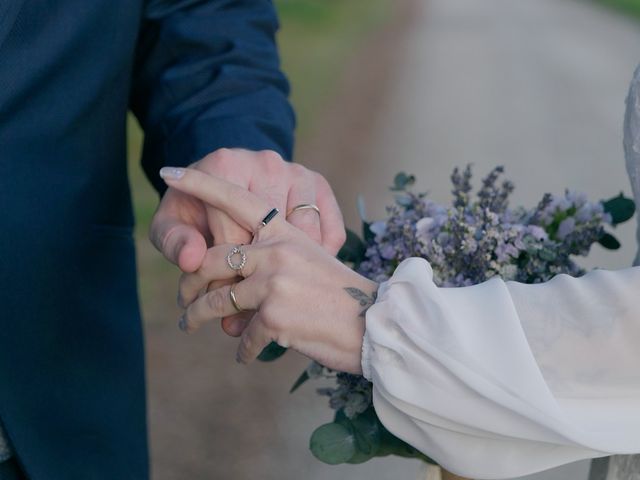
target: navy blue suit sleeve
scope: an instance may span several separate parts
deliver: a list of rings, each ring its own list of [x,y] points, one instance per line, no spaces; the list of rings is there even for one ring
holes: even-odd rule
[[[237,147],[255,150],[270,149],[278,152],[286,159],[291,159],[293,146],[294,113],[288,101],[289,85],[280,68],[275,36],[278,26],[277,14],[271,0],[151,0],[146,2],[137,51],[131,99],[131,108],[145,131],[145,142],[142,160],[143,167],[154,186],[161,192],[166,188],[156,172],[164,165],[185,166],[221,147]]]

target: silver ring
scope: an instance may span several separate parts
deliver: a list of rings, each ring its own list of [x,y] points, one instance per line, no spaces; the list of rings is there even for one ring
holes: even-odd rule
[[[233,248],[229,253],[226,258],[228,266],[233,270],[240,272],[246,266],[247,258],[246,253],[242,249],[240,245]],[[236,255],[240,255],[240,262],[234,262],[234,258]]]
[[[301,204],[296,206],[289,211],[287,215],[287,218],[294,213],[298,211],[305,210],[311,210],[315,211],[320,217],[320,210],[317,205],[313,204]]]

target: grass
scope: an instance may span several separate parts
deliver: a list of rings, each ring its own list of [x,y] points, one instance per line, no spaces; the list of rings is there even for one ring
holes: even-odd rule
[[[619,10],[621,12],[640,19],[640,0],[596,0],[599,4]]]
[[[280,47],[283,67],[289,78],[292,86],[292,101],[298,117],[297,140],[303,139],[313,132],[315,113],[332,97],[343,69],[369,32],[381,25],[390,15],[393,0],[275,0],[280,15],[281,25],[278,41]],[[175,269],[160,257],[147,240],[147,233],[151,219],[158,203],[158,196],[150,186],[139,166],[139,160],[143,137],[135,120],[131,117],[128,124],[129,146],[128,151],[130,179],[132,187],[136,221],[136,241],[138,248],[138,264],[140,275],[140,292],[143,305],[152,299],[167,294],[169,288],[175,288]]]

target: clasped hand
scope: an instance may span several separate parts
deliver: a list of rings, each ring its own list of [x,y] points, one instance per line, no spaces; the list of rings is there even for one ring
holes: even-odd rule
[[[162,170],[161,175],[173,190],[201,202],[207,212],[215,211],[223,214],[246,232],[258,232],[255,241],[250,244],[250,234],[239,242],[220,244],[207,249],[198,268],[181,276],[178,302],[186,310],[180,321],[184,331],[192,332],[208,322],[238,314],[237,306],[248,313],[248,319],[236,333],[241,337],[238,349],[238,360],[245,363],[252,361],[272,341],[295,350],[332,369],[359,373],[364,322],[363,298],[373,303],[377,285],[346,267],[309,235],[287,221],[283,212],[258,231],[261,220],[275,205],[244,188],[194,168],[168,168]],[[227,256],[238,244],[247,261],[241,270],[235,270],[227,263]],[[352,292],[359,292],[355,299]]]
[[[275,151],[253,151],[241,149],[220,149],[198,161],[191,167],[226,180],[254,193],[282,211],[287,211],[296,205],[310,203],[318,205],[322,212],[322,218],[309,211],[300,213],[290,218],[290,222],[320,244],[331,254],[335,254],[344,242],[345,235],[341,212],[329,185],[322,176],[299,165],[284,161]],[[153,219],[150,231],[150,239],[157,249],[184,272],[192,272],[200,268],[208,246],[226,243],[244,244],[251,240],[251,234],[234,222],[225,212],[204,204],[201,200],[185,194],[174,188],[168,188]],[[228,335],[239,336],[251,319],[247,314],[236,314],[222,319],[222,328]],[[212,282],[211,288],[216,288],[233,280]]]

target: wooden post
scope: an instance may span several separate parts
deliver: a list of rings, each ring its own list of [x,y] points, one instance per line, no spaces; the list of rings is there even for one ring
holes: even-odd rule
[[[422,480],[471,480],[464,477],[458,476],[447,471],[438,466],[429,464],[425,464],[420,474],[419,479]]]
[[[469,479],[456,475],[443,469],[441,469],[441,480],[471,480]]]

